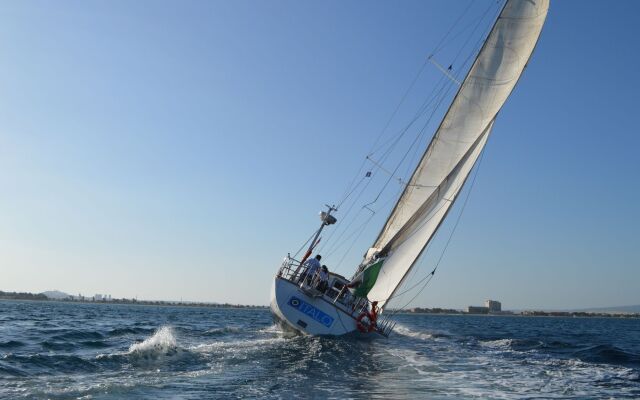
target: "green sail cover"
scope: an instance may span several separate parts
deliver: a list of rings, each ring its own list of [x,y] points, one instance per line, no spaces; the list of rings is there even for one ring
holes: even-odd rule
[[[380,260],[375,263],[371,265],[365,270],[363,272],[362,281],[359,285],[354,292],[354,295],[360,297],[365,297],[373,287],[378,277],[379,272],[383,264],[384,260]]]

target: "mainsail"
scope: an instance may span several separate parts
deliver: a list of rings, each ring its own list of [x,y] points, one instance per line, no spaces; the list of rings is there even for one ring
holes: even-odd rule
[[[547,14],[549,0],[509,0],[505,5],[445,116],[395,207],[369,253],[377,252],[386,258],[383,264],[376,267],[376,278],[367,289],[369,299],[378,301],[381,307],[391,298],[437,230],[456,198],[486,143],[491,131],[496,116],[515,86],[535,47]]]

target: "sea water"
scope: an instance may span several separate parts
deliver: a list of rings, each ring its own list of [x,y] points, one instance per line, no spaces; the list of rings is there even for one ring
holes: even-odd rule
[[[44,302],[0,301],[0,398],[95,399],[324,398],[519,398],[640,398],[640,319],[438,315],[398,315],[396,331],[387,339],[363,340],[290,336],[283,333],[274,324],[267,309],[236,309]]]

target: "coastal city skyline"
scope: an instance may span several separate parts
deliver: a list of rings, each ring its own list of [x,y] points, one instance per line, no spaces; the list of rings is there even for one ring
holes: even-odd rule
[[[404,106],[415,110],[443,73],[426,60],[466,5],[444,2],[374,3],[363,13],[358,3],[298,3],[194,2],[179,8],[168,2],[130,4],[119,1],[79,3],[12,2],[2,5],[0,77],[0,183],[5,194],[0,197],[0,290],[38,293],[56,289],[67,292],[109,293],[116,298],[187,299],[191,301],[267,305],[272,280],[284,256],[295,252],[318,226],[317,213],[340,198],[419,69],[426,66]],[[413,273],[418,280],[439,265],[433,280],[407,307],[465,308],[493,295],[516,309],[575,309],[639,304],[638,210],[640,159],[634,154],[640,143],[634,116],[640,59],[633,51],[640,29],[633,19],[640,9],[637,3],[553,2],[534,57],[497,120],[472,188],[466,188],[456,206]],[[349,278],[380,229],[389,209],[381,208],[359,238],[332,252],[336,239],[328,230],[319,247],[330,270]],[[447,48],[436,57],[446,68],[456,55]],[[595,25],[591,22],[603,14],[618,16]],[[402,114],[391,122],[394,129],[404,122]],[[335,214],[340,222],[347,211]]]

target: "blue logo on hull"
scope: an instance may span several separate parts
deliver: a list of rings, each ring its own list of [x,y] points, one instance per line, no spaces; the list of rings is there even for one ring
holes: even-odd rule
[[[287,304],[311,318],[316,321],[327,327],[330,327],[334,321],[334,318],[306,302],[292,295]]]

